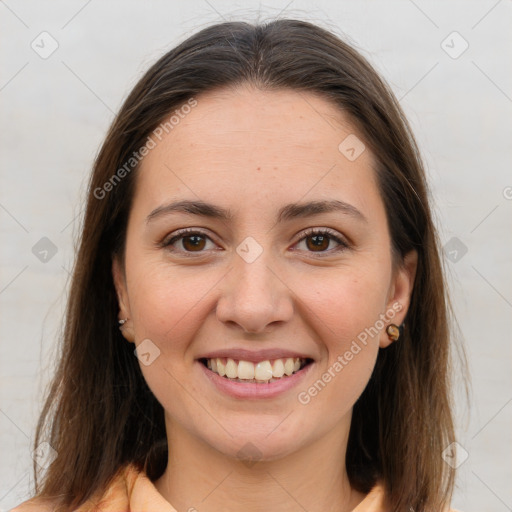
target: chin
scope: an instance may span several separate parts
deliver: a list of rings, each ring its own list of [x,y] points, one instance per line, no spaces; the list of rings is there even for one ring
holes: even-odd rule
[[[250,464],[257,461],[271,461],[283,458],[297,451],[305,442],[299,431],[299,427],[295,428],[288,426],[285,432],[280,432],[275,428],[283,418],[277,420],[273,417],[271,421],[263,421],[257,422],[251,419],[250,424],[247,428],[238,428],[238,424],[230,424],[230,433],[234,433],[232,438],[226,432],[220,437],[203,439],[214,449],[227,457],[241,460]]]

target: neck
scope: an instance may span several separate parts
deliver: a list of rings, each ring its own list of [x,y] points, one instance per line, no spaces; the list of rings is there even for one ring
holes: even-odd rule
[[[335,512],[351,512],[366,496],[351,488],[345,468],[345,455],[349,429],[340,430],[334,429],[320,439],[299,451],[277,460],[248,462],[225,456],[175,424],[168,432],[169,459],[165,472],[154,484],[162,496],[177,510],[202,510],[210,512],[236,512],[243,506],[244,511],[278,510],[286,512]]]

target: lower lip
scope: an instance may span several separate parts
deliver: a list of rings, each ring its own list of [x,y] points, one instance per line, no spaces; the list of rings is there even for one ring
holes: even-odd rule
[[[314,363],[312,362],[296,373],[292,375],[270,383],[247,383],[234,381],[221,376],[210,370],[199,361],[197,361],[205,376],[222,392],[235,398],[246,399],[255,399],[272,398],[284,393],[297,385],[306,377]]]

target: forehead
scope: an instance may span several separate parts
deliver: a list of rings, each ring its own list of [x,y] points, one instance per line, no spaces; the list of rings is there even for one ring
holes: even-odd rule
[[[369,201],[361,195],[370,196],[376,192],[372,155],[366,149],[355,159],[349,159],[344,152],[344,141],[349,140],[358,152],[364,147],[348,117],[335,105],[316,94],[288,89],[264,91],[248,86],[209,92],[196,98],[197,104],[179,119],[141,162],[136,195],[149,203],[161,202],[184,195],[204,199],[228,198],[241,200],[246,204],[278,198],[297,200],[306,194],[321,198],[330,197],[333,190],[339,190],[362,203]]]
[[[283,151],[290,147],[321,151],[329,147],[337,149],[342,133],[354,133],[355,130],[348,118],[336,105],[315,93],[285,89],[263,91],[247,84],[233,88],[226,88],[206,93],[196,98],[197,106],[181,117],[178,124],[171,131],[175,144],[193,142],[196,149],[213,145],[219,149],[225,147],[235,151],[239,148],[247,149],[248,147],[272,149]]]

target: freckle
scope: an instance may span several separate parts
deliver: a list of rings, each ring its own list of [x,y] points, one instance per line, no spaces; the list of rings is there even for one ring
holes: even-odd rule
[[[262,169],[260,168],[259,166],[257,169],[258,171]]]

